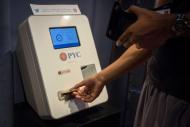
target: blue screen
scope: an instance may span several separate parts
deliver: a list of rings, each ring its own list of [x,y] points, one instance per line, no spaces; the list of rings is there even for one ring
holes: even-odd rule
[[[51,28],[49,29],[51,37],[53,43],[53,47],[56,49],[63,48],[73,47],[80,46],[80,43],[77,32],[76,27],[57,27],[55,28]]]

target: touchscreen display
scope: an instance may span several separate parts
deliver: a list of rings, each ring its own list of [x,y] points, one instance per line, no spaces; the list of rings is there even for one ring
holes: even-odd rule
[[[51,28],[49,29],[53,45],[54,48],[57,49],[64,48],[73,47],[80,46],[80,43],[76,27],[53,27],[55,28]]]

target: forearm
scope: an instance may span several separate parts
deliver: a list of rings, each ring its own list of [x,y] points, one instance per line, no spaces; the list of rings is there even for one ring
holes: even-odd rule
[[[99,76],[100,76],[102,80],[103,78],[103,81],[107,83],[108,82],[118,77],[124,73],[129,71],[138,65],[143,62],[151,55],[151,51],[150,50],[142,49],[137,49],[135,45],[132,45],[129,49],[124,52],[122,56],[113,63],[106,68],[101,71],[98,75]]]

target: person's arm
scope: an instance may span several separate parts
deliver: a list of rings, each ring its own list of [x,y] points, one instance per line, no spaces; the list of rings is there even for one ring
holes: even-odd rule
[[[129,71],[146,60],[151,54],[151,51],[146,49],[141,48],[141,49],[136,48],[136,46],[135,44],[133,45],[120,56],[122,57],[120,57],[114,62],[98,74],[104,79],[104,82],[108,82],[116,78],[124,73]]]
[[[81,82],[75,85],[71,90],[74,91],[73,94],[75,97],[80,99],[86,102],[91,102],[98,97],[102,90],[105,84],[116,78],[126,72],[130,71],[130,70],[144,61],[151,55],[151,50],[143,49],[137,49],[135,45],[132,45],[129,49],[124,52],[122,56],[113,63],[107,67],[97,74],[92,77]]]

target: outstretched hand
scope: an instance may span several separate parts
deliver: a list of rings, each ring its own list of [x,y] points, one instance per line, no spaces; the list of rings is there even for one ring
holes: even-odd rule
[[[104,86],[105,85],[103,80],[99,77],[97,76],[99,75],[96,75],[88,79],[84,80],[81,82],[75,85],[71,90],[74,91],[73,94],[76,98],[80,99],[85,102],[91,102],[95,100],[100,94]]]

